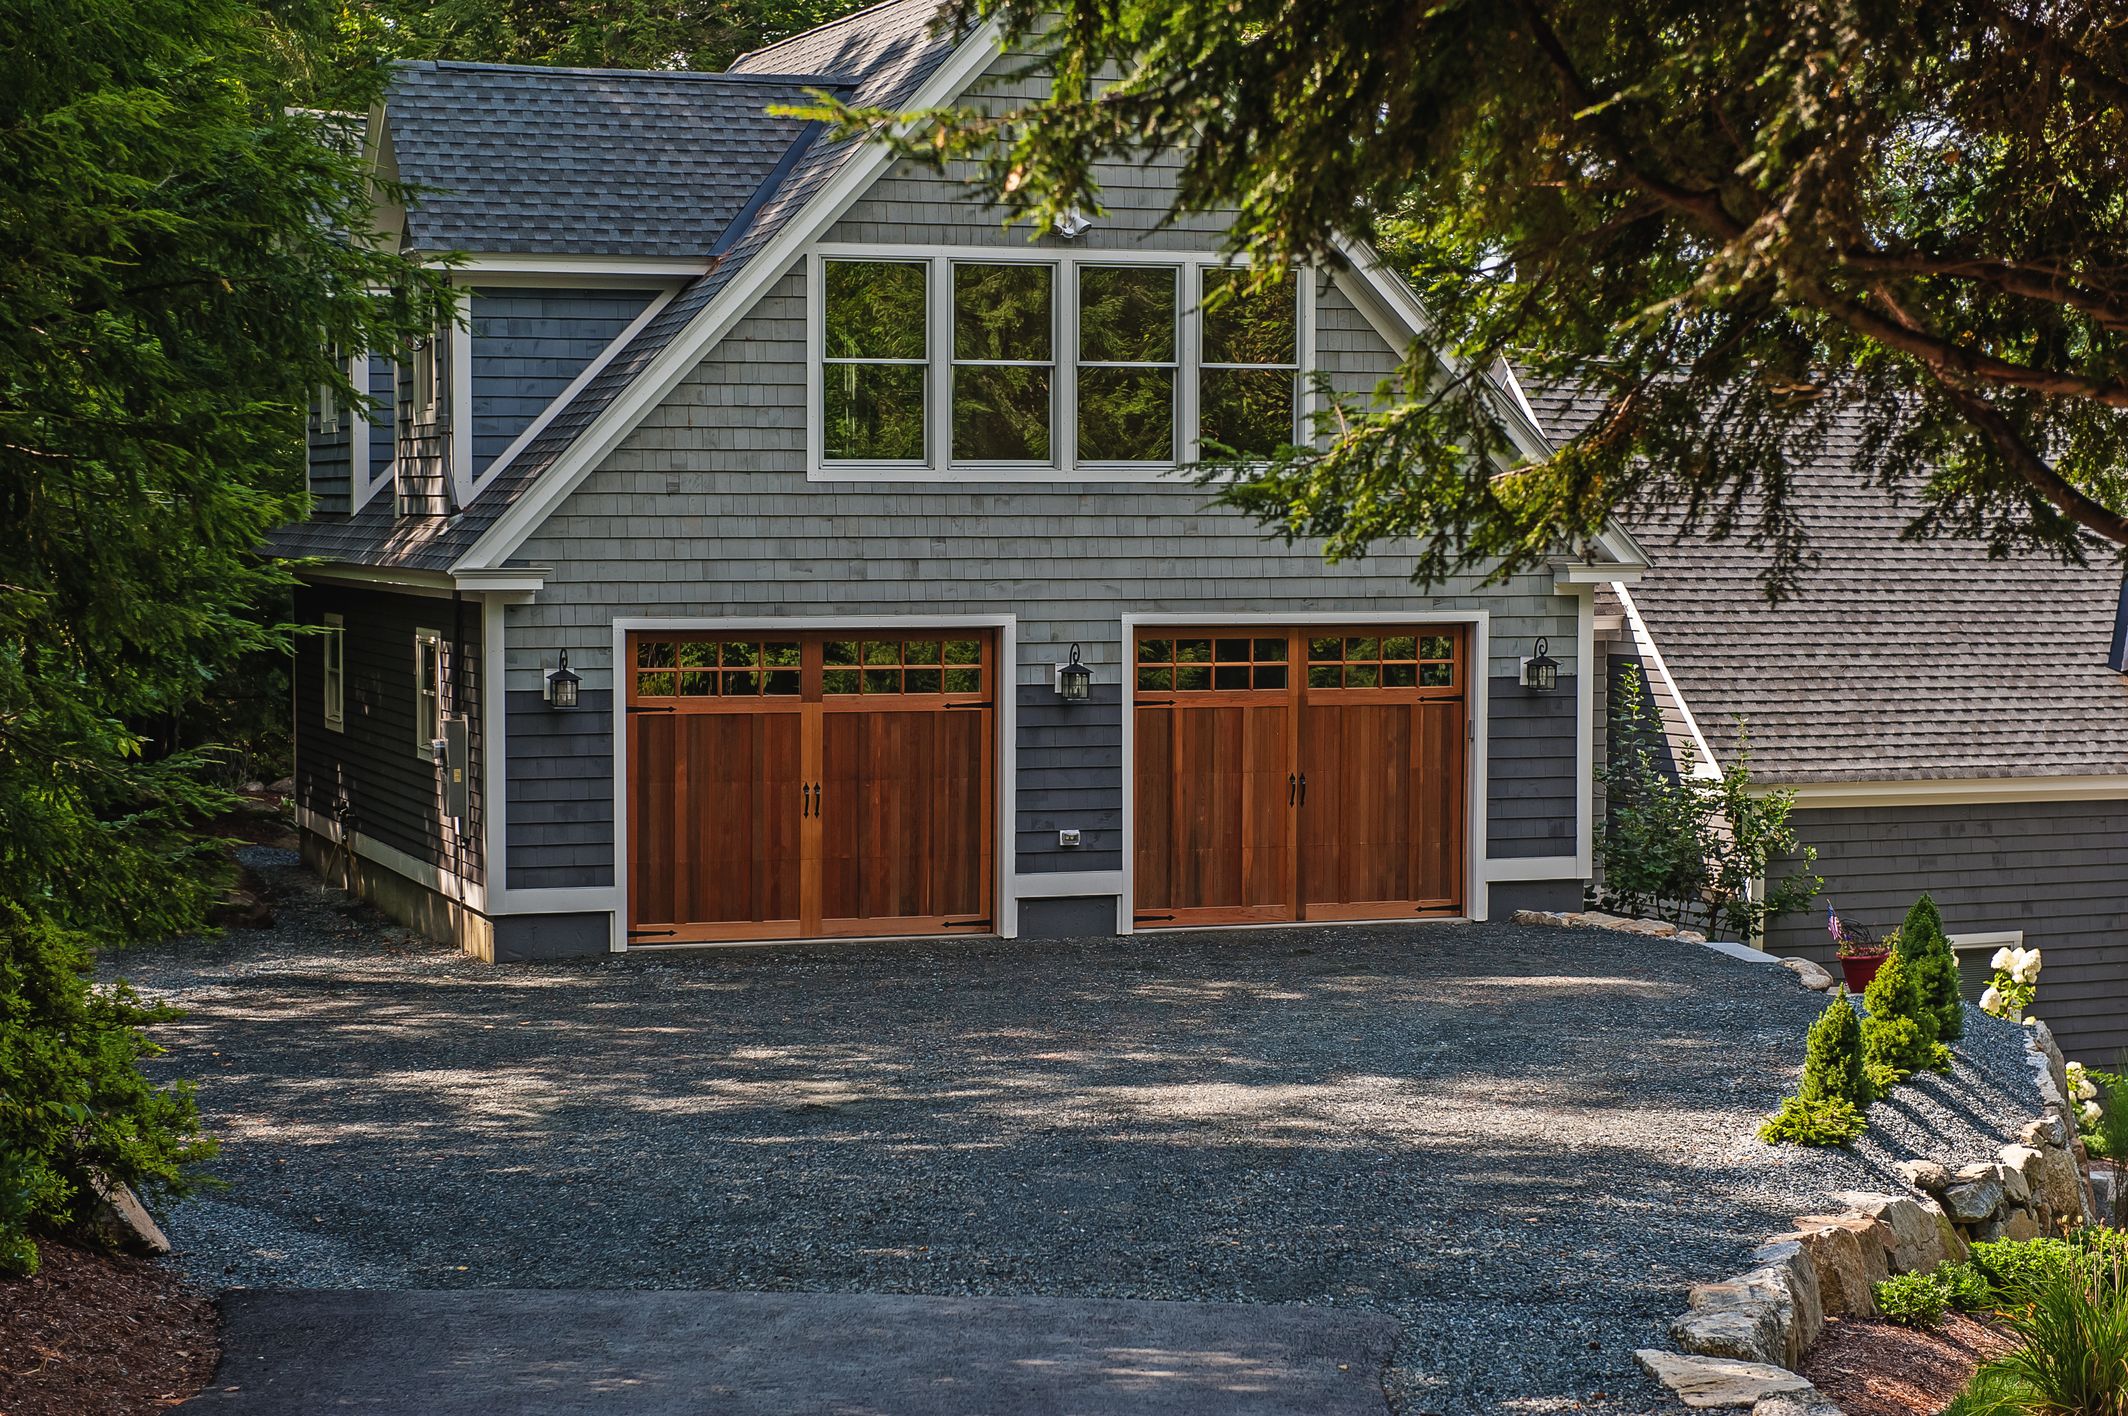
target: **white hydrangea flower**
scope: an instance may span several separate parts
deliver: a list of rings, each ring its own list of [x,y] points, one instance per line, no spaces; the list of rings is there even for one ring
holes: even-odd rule
[[[2065,1072],[2072,1086],[2081,1086],[2087,1076],[2087,1066],[2079,1061],[2068,1061],[2065,1067]]]
[[[2075,1087],[2075,1095],[2078,1100],[2088,1102],[2095,1101],[2098,1091],[2096,1085],[2086,1080]]]
[[[2002,971],[2010,969],[2013,957],[2012,951],[2007,945],[1999,948],[1991,958],[1990,966],[1993,970]]]
[[[2026,984],[2035,983],[2041,967],[2041,956],[2038,948],[2026,949],[2021,948],[2014,951],[2010,970],[2015,981]]]
[[[2095,1101],[2084,1101],[2081,1110],[2082,1121],[2087,1125],[2097,1125],[2101,1119],[2102,1115],[2101,1109]]]
[[[1997,1014],[2002,1004],[2002,996],[1998,988],[1991,984],[1984,992],[1980,1000],[1980,1005],[1983,1010],[1992,1014]]]

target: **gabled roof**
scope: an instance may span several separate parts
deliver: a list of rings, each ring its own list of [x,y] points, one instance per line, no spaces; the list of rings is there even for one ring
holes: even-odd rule
[[[1799,594],[1773,606],[1759,581],[1768,554],[1742,538],[1715,542],[1660,513],[1627,520],[1653,564],[1629,596],[1714,755],[1726,762],[1736,749],[1738,722],[1748,727],[1754,778],[1770,784],[2128,775],[2128,679],[2106,666],[2122,572],[2109,547],[2095,547],[2085,569],[2030,554],[1992,560],[1983,544],[1944,537],[1908,541],[1901,533],[1919,510],[1914,488],[1899,494],[1869,483],[1857,465],[1865,430],[1856,415],[1835,418],[1811,461],[1792,469],[1794,504],[1807,530],[1811,556]],[[1531,388],[1533,408],[1555,440],[1566,441],[1586,427],[1601,403],[1568,390]]]
[[[710,266],[637,331],[634,336],[469,506],[453,517],[396,519],[385,498],[376,498],[353,516],[321,516],[284,528],[269,541],[269,553],[286,557],[315,557],[388,569],[447,572],[610,407],[841,169],[869,149],[862,139],[830,141],[820,125],[803,125],[701,254]],[[749,81],[761,68],[827,70],[811,87],[834,86],[859,105],[905,106],[963,37],[935,35],[931,27],[942,0],[891,0],[741,59],[732,72]],[[775,84],[745,83],[759,105],[777,101]],[[643,156],[654,161],[664,156],[664,144],[643,141]],[[528,82],[556,71],[530,71]]]
[[[562,253],[702,259],[799,136],[803,123],[766,114],[770,105],[803,103],[809,89],[834,88],[836,77],[589,70],[421,61],[397,66],[383,109],[400,178],[423,189],[407,213],[407,245],[420,252]]]

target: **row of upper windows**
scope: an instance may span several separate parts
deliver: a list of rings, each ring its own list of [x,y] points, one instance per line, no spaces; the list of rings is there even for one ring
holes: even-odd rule
[[[821,462],[830,465],[925,467],[937,463],[1003,467],[1158,466],[1217,456],[1264,456],[1297,440],[1300,405],[1300,283],[1292,277],[1252,290],[1244,272],[1217,266],[1134,262],[828,258],[821,262],[818,361]]]

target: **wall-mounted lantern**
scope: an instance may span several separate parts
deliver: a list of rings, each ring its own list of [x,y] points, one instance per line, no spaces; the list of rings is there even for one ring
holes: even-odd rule
[[[1092,220],[1078,207],[1072,204],[1053,218],[1053,228],[1057,235],[1068,241],[1075,240],[1091,228]]]
[[[1520,659],[1520,683],[1535,692],[1546,693],[1554,691],[1558,688],[1558,665],[1548,654],[1548,640],[1540,636],[1534,643],[1534,655]]]
[[[580,677],[569,669],[567,651],[561,651],[558,668],[547,673],[544,685],[544,698],[549,705],[557,709],[572,709],[577,706],[580,682]]]
[[[1069,663],[1056,666],[1056,692],[1065,702],[1085,702],[1090,696],[1092,671],[1082,663],[1080,645],[1076,642],[1070,646]]]

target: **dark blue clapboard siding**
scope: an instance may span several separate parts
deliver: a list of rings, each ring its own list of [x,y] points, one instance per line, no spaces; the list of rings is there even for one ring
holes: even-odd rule
[[[472,292],[470,307],[472,347],[474,473],[478,475],[640,314],[654,296],[652,291],[480,287]]]

